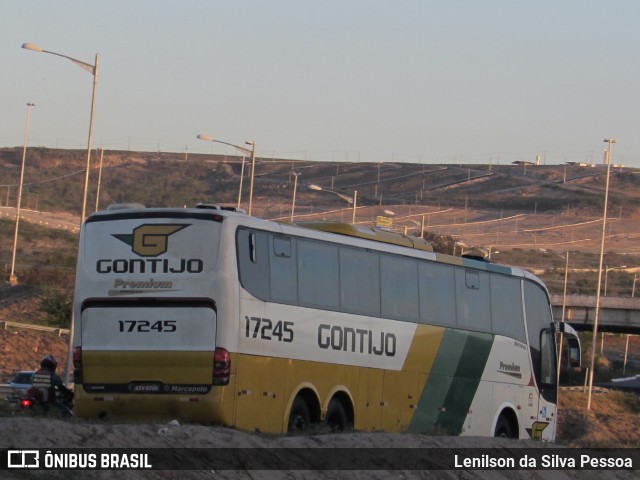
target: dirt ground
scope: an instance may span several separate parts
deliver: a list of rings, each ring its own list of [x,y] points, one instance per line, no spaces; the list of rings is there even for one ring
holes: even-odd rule
[[[76,419],[32,418],[11,414],[5,404],[4,416],[0,416],[0,448],[55,448],[76,447],[115,448],[266,448],[399,448],[497,448],[502,449],[551,447],[537,442],[475,437],[432,437],[414,434],[356,433],[285,437],[248,433],[222,427],[153,423],[113,423]],[[109,471],[73,472],[74,478],[173,479],[210,478],[233,479],[315,479],[426,478],[508,480],[556,479],[561,480],[601,480],[602,471],[580,470],[528,471],[522,470],[460,470],[451,471],[376,470],[358,471],[232,471]],[[560,404],[558,438],[553,448],[577,447],[640,448],[640,417],[636,414],[622,413],[628,398],[612,392],[593,394],[592,411],[586,412],[586,395],[580,390],[562,390],[560,394]],[[5,383],[16,370],[36,367],[39,358],[46,353],[57,355],[63,365],[67,338],[23,329],[0,330],[0,380]],[[66,479],[70,473],[63,471],[38,471],[14,476],[15,472],[3,472],[2,479],[36,478]],[[607,478],[624,479],[638,478],[637,471],[606,471]]]
[[[508,449],[549,447],[536,442],[474,437],[432,437],[414,434],[357,433],[286,437],[275,437],[237,431],[220,427],[189,425],[145,424],[106,424],[27,418],[0,418],[0,428],[3,432],[0,447],[45,448],[81,447],[112,448],[249,448],[253,449],[270,448],[268,455],[276,455],[277,448],[369,448],[450,449],[467,448],[471,449],[486,448]],[[354,471],[262,470],[236,471],[229,470],[167,471],[109,471],[73,472],[73,478],[128,479],[282,479],[290,480],[323,479],[361,479],[394,478],[405,479],[422,478],[506,480],[600,480],[604,472],[592,470],[482,470],[457,469],[436,471],[414,470],[358,470]],[[69,471],[40,471],[12,477],[13,472],[2,472],[5,479],[30,478],[69,479]],[[606,472],[606,478],[625,480],[638,478],[637,471],[612,470]],[[556,446],[553,451],[561,455],[566,449]]]
[[[35,331],[23,329],[0,330],[0,383],[7,383],[15,373],[21,370],[37,370],[40,359],[47,354],[53,354],[59,362],[59,374],[63,373],[67,350],[67,336],[59,337],[52,334],[45,334]]]

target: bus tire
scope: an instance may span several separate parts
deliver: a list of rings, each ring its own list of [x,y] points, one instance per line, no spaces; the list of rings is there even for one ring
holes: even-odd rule
[[[339,433],[344,431],[348,425],[348,417],[344,406],[340,400],[334,397],[330,402],[328,407],[324,422],[326,426],[330,428],[333,433]]]
[[[310,421],[310,416],[309,409],[304,399],[300,396],[296,396],[293,402],[290,413],[288,425],[288,430],[290,433],[303,432],[309,429]]]
[[[515,438],[513,432],[513,428],[507,416],[503,413],[501,413],[496,423],[494,435],[495,437],[506,438]]]

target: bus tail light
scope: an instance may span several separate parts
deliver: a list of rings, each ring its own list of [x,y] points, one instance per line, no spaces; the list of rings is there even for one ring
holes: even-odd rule
[[[228,385],[229,381],[230,373],[230,357],[229,353],[226,349],[220,348],[216,348],[214,352],[214,362],[213,385]]]
[[[75,384],[82,384],[83,380],[82,369],[82,347],[78,346],[79,347],[74,347],[73,354],[73,378]]]

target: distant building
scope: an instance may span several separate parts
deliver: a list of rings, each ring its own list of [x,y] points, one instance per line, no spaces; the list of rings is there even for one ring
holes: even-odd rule
[[[590,166],[590,164],[589,163],[581,162],[567,161],[569,162],[566,162],[567,165],[585,167]]]
[[[617,169],[616,168],[621,170],[624,166],[623,164],[611,164],[611,168],[613,169]],[[607,164],[596,164],[596,167],[602,167],[606,168],[607,166]]]
[[[511,164],[522,166],[531,166],[536,165],[534,162],[528,161],[515,161]]]

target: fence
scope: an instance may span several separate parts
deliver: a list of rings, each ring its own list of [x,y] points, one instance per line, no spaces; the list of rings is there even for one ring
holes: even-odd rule
[[[39,325],[5,321],[0,321],[0,328],[6,330],[10,327],[17,328],[21,328],[52,333],[58,336],[67,335],[69,334],[69,329],[66,329],[54,327],[50,327]]]

